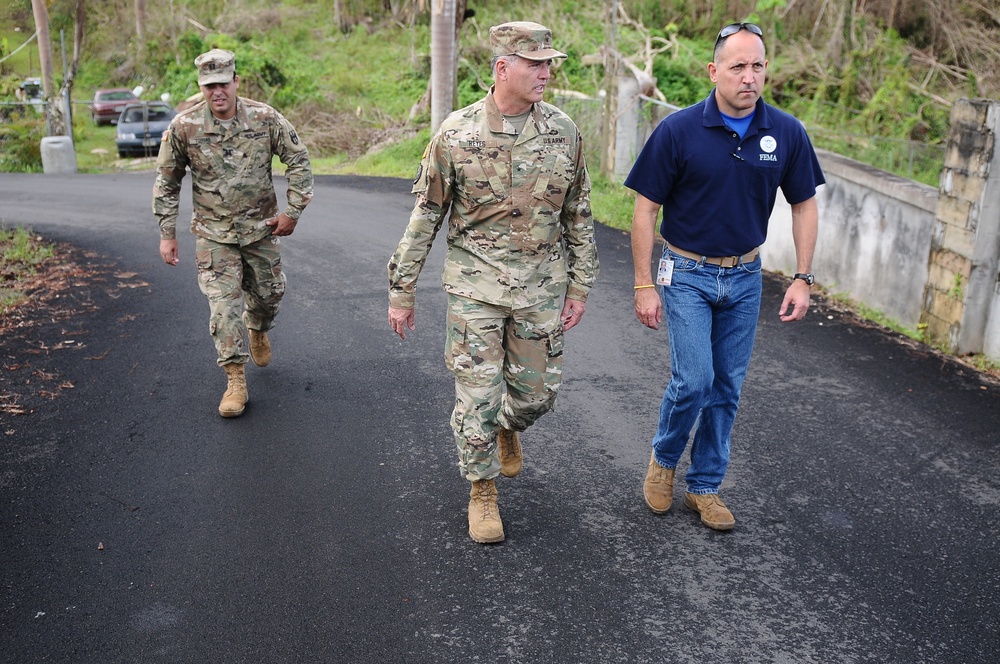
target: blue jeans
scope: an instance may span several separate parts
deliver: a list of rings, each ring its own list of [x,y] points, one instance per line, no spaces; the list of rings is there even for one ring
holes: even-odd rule
[[[725,268],[684,257],[665,249],[664,257],[675,261],[671,286],[660,286],[667,321],[672,375],[661,402],[658,429],[652,443],[657,464],[667,468],[675,468],[686,447],[692,428],[697,424],[690,454],[691,462],[686,477],[687,491],[696,494],[717,493],[727,470],[730,452],[730,434],[737,412],[741,389],[751,357],[759,314],[762,284],[761,259],[731,268]]]

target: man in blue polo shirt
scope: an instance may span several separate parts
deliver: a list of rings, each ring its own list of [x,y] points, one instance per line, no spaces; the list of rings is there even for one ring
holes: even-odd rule
[[[708,72],[716,87],[705,101],[666,117],[652,133],[624,184],[637,192],[631,233],[635,279],[635,311],[640,323],[657,330],[666,314],[672,375],[661,402],[659,422],[643,487],[646,504],[657,514],[670,510],[675,469],[696,423],[686,480],[685,506],[699,513],[704,524],[716,530],[731,530],[736,520],[718,495],[729,461],[731,431],[754,342],[762,289],[760,250],[779,186],[790,204],[797,270],[782,302],[778,317],[785,322],[803,319],[809,306],[812,262],[818,227],[816,188],[825,181],[813,148],[800,122],[761,100],[767,62],[762,30],[752,23],[735,23],[720,30]],[[656,222],[661,206],[664,212],[659,231],[666,243],[655,277],[651,268]]]

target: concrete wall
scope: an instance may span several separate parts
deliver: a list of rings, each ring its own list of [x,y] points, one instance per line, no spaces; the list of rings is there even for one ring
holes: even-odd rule
[[[1000,102],[989,100],[960,100],[953,106],[950,135],[939,189],[899,177],[833,153],[817,151],[828,182],[817,193],[820,216],[819,238],[812,268],[819,283],[832,294],[842,294],[881,313],[912,331],[922,330],[957,353],[982,353],[1000,362],[1000,145]],[[638,95],[633,80],[624,80],[619,89],[614,171],[623,180],[652,129],[676,108]],[[790,207],[779,193],[763,252],[764,269],[791,275],[796,269]],[[590,141],[599,137],[599,100],[566,100],[573,116]]]
[[[881,312],[914,331],[920,320],[925,285],[928,277],[928,258],[932,242],[938,194],[935,188],[899,177],[832,153],[817,151],[828,183],[817,192],[820,220],[819,235],[813,269],[818,282],[831,293],[842,294]],[[792,239],[790,206],[779,193],[763,252],[764,269],[791,275],[795,270],[795,254]]]

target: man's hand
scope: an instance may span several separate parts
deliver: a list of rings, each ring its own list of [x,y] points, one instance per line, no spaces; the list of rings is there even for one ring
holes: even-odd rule
[[[779,313],[780,319],[784,322],[789,322],[799,320],[805,317],[810,304],[810,287],[806,282],[800,279],[794,279],[792,283],[786,291]]]
[[[283,212],[276,217],[265,222],[269,226],[273,227],[272,234],[276,236],[288,236],[293,233],[298,221],[289,217]]]
[[[161,239],[160,242],[159,250],[161,257],[167,265],[175,266],[179,263],[178,252],[178,244],[176,239]]]
[[[644,325],[654,330],[658,330],[662,319],[662,301],[656,288],[643,288],[635,290],[634,301],[635,312],[638,320]]]
[[[401,339],[405,339],[405,332],[407,328],[411,331],[415,329],[415,308],[401,308],[389,306],[388,313],[389,325],[393,330]]]
[[[567,298],[565,299],[560,318],[564,332],[567,331],[578,324],[585,313],[586,305],[583,301]]]

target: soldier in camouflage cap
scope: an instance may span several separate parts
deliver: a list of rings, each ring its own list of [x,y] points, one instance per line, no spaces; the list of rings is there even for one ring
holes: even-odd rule
[[[448,299],[446,363],[455,376],[456,399],[451,419],[462,477],[470,481],[469,534],[478,543],[500,542],[505,536],[497,504],[496,476],[513,477],[522,469],[520,433],[553,407],[561,382],[563,333],[576,325],[584,314],[586,299],[599,271],[590,204],[590,183],[579,129],[561,110],[542,101],[554,58],[566,56],[552,48],[551,31],[536,23],[516,22],[491,28],[494,85],[484,99],[453,113],[444,121],[426,149],[412,189],[417,198],[405,233],[389,263],[389,325],[402,338],[415,327],[414,299],[417,280],[436,234],[447,219],[447,253],[443,280]]]
[[[194,210],[190,228],[196,237],[195,258],[199,274],[199,284],[210,303],[210,332],[216,345],[218,361],[227,374],[227,387],[219,406],[220,416],[233,418],[242,414],[248,399],[244,366],[249,358],[262,368],[271,362],[271,347],[268,331],[273,327],[286,282],[279,253],[279,237],[291,235],[299,218],[313,194],[313,180],[308,153],[291,124],[271,106],[237,96],[239,83],[233,52],[215,48],[195,59],[203,100],[178,114],[162,137],[157,163],[157,175],[153,190],[153,210],[160,226],[160,256],[169,266],[179,264],[176,230],[181,182],[187,170],[191,170]],[[287,205],[280,211],[273,185],[271,164],[274,154],[287,166]],[[249,334],[249,350],[244,343],[244,325]]]

